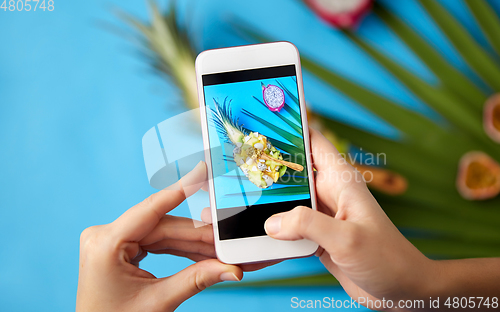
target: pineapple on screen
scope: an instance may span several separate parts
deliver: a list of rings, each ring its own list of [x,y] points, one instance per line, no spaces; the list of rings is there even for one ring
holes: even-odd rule
[[[224,101],[221,105],[214,99],[216,109],[212,109],[213,116],[213,120],[219,133],[226,141],[234,146],[233,153],[234,161],[247,178],[255,185],[260,188],[267,188],[277,181],[285,172],[287,167],[279,162],[283,160],[281,153],[268,141],[267,137],[257,132],[249,132],[240,125],[239,126],[238,120],[233,117],[230,107],[230,101]],[[263,159],[262,152],[268,155],[267,159]],[[255,153],[256,149],[260,153]]]

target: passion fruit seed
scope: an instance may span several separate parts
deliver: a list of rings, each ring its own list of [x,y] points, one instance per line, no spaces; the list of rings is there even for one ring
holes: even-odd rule
[[[474,190],[479,189],[485,188],[493,186],[496,182],[496,178],[490,171],[486,166],[476,161],[474,161],[469,164],[468,170],[467,168],[466,183],[467,187]]]

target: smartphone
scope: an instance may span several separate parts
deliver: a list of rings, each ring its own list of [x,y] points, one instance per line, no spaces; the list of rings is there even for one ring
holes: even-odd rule
[[[229,264],[252,263],[280,259],[303,257],[312,255],[319,246],[310,240],[287,241],[277,240],[265,235],[264,222],[274,214],[288,211],[299,205],[316,209],[316,200],[304,95],[299,54],[297,48],[289,42],[268,43],[208,50],[199,54],[196,60],[196,70],[201,116],[202,131],[208,174],[208,184],[216,253],[219,260]]]

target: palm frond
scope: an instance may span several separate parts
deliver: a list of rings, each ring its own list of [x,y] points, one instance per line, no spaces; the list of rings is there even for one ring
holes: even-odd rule
[[[277,79],[276,78],[276,83],[286,92],[288,96],[292,99],[293,103],[295,103],[296,107],[298,108],[300,107],[298,98],[284,85]],[[296,121],[300,121],[300,118],[299,120]],[[294,80],[296,83],[295,79]],[[298,117],[298,114],[297,115]]]
[[[260,196],[264,194],[266,195],[281,196],[300,195],[309,194],[310,191],[308,186],[288,186],[290,187],[282,188],[277,188],[267,189],[260,191],[252,191],[244,193],[248,196]],[[241,194],[237,193],[233,194],[229,194],[225,196],[241,196]]]
[[[298,147],[281,141],[277,139],[269,138],[270,142],[277,148],[286,153],[292,155],[302,155],[304,154],[304,150],[302,147]]]
[[[482,119],[482,112],[477,112],[455,95],[447,90],[436,88],[415,75],[371,46],[353,33],[349,32],[344,32],[348,37],[364,51],[383,66],[397,78],[423,101],[436,110],[457,128],[453,131],[458,133],[462,131],[464,136],[470,136],[471,141],[481,140],[484,148],[488,151],[500,157],[500,146],[493,143],[483,130]]]
[[[433,158],[448,161],[453,157],[457,160],[459,156],[474,148],[476,145],[466,139],[458,137],[444,127],[437,124],[430,119],[418,113],[411,111],[376,93],[368,89],[358,85],[348,79],[343,77],[306,57],[302,55],[301,60],[302,66],[328,85],[340,91],[353,100],[359,103],[405,134],[405,138],[412,141],[422,149],[433,155]],[[448,146],[447,150],[442,149],[443,146]]]
[[[433,19],[461,55],[474,71],[494,90],[500,90],[500,70],[499,65],[488,53],[484,51],[455,18],[437,1],[419,0],[421,5]]]
[[[275,116],[279,117],[282,121],[283,121],[295,131],[296,133],[301,135],[302,133],[302,128],[295,123],[290,120],[278,112],[273,112]],[[263,102],[259,99],[257,97],[253,96],[253,98],[265,107],[267,108],[267,107],[264,102]],[[285,102],[285,106],[287,105]]]
[[[500,55],[500,20],[490,5],[484,0],[464,0],[470,10],[473,14],[482,31],[497,54]]]
[[[482,112],[482,106],[487,97],[484,92],[465,75],[460,71],[454,67],[437,51],[413,29],[394,14],[377,2],[375,2],[374,11],[380,18],[410,49],[414,53],[418,56],[433,73],[439,78],[441,87],[450,91],[465,101],[477,112]]]
[[[301,119],[299,113],[297,113],[295,109],[288,104],[290,103],[285,103],[285,104],[284,108],[286,112],[292,116],[296,122],[300,124],[301,123]],[[298,99],[289,89],[278,80],[276,79],[277,84],[279,85],[292,100],[295,103],[296,107],[300,109],[300,107]]]
[[[278,185],[291,186],[289,185],[297,186],[304,185],[308,186],[308,178],[306,177],[297,177],[297,176],[289,178],[290,176],[290,172],[286,173],[285,173],[284,177],[288,179],[286,181],[281,179],[280,179],[274,184]],[[233,179],[238,179],[239,177],[237,176],[225,175],[224,178]],[[264,189],[263,191],[262,189],[262,195],[268,195],[267,193],[268,189]]]
[[[300,287],[315,286],[319,287],[323,286],[338,286],[339,283],[332,274],[328,273],[319,274],[285,278],[269,280],[262,280],[246,282],[240,282],[237,284],[222,284],[214,286],[213,285],[213,289],[240,288],[247,288],[288,287]]]
[[[290,132],[286,131],[264,119],[244,109],[243,108],[243,113],[248,116],[264,125],[268,128],[284,138],[285,139],[294,145],[298,147],[304,146],[303,145],[303,140],[302,138],[292,134]]]

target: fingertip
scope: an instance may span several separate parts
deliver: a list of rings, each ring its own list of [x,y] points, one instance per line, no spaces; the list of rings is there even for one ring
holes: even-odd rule
[[[230,272],[225,272],[220,275],[220,280],[223,281],[241,281],[241,279],[237,277],[234,273]]]
[[[206,267],[205,269],[219,275],[220,281],[241,281],[243,277],[243,273],[242,269],[238,266],[229,264],[222,263],[217,259],[204,260]]]
[[[206,166],[205,162],[201,161],[190,171],[186,174],[176,183],[166,188],[168,190],[181,190],[184,194],[186,198],[197,192],[206,183],[207,179],[207,173]]]
[[[206,163],[203,161],[199,161],[198,163],[193,170],[193,171],[195,170],[199,170],[206,171]]]
[[[282,215],[283,214],[276,214],[267,219],[264,225],[265,230],[266,232],[269,236],[273,236],[279,233],[281,229]]]
[[[207,173],[206,164],[204,161],[200,161],[191,171],[187,173],[184,177],[187,180],[193,180],[197,182],[201,180],[201,181],[206,182],[206,177]]]
[[[221,274],[220,275],[220,280],[223,281],[231,281],[238,282],[242,280],[243,276],[243,272],[241,268],[235,265],[226,265],[226,270]]]
[[[231,266],[235,268],[235,269],[234,273],[238,280],[239,281],[241,281],[242,280],[244,276],[244,272],[243,271],[239,266],[233,265]]]
[[[200,216],[202,221],[208,224],[212,224],[212,217],[210,207],[206,207],[201,211],[201,215]]]

